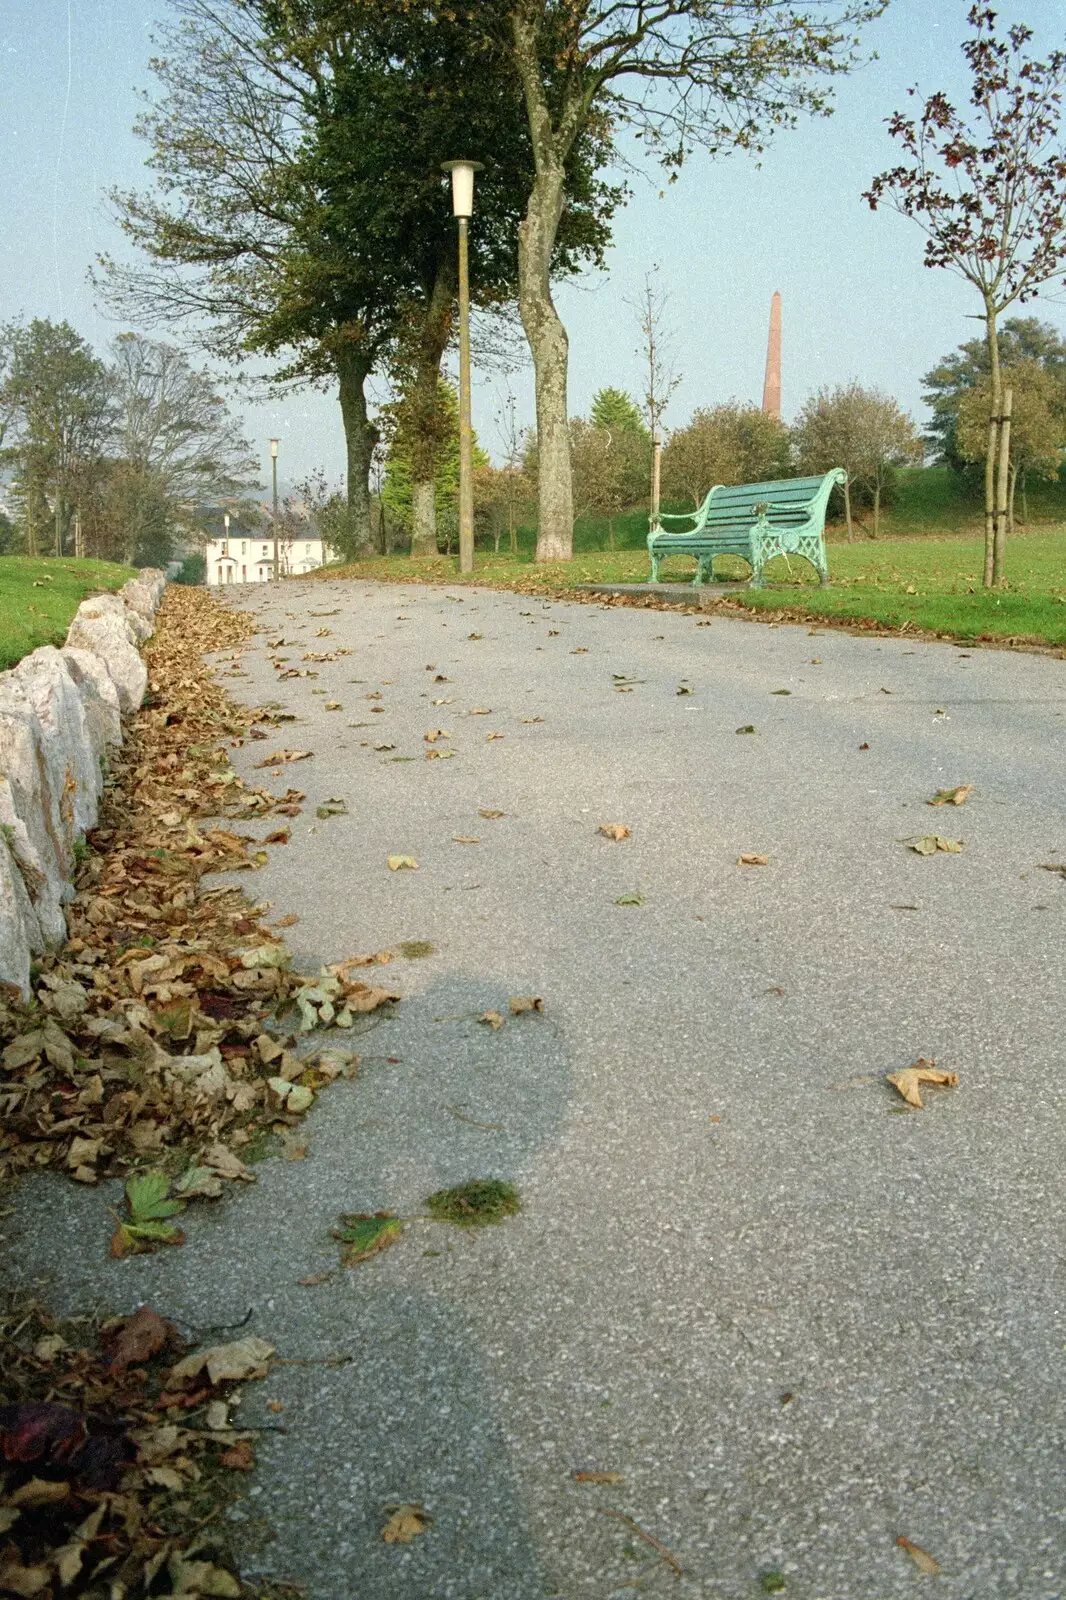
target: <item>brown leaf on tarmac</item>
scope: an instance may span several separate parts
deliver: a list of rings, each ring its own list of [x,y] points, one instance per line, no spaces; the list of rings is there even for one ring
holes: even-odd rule
[[[509,998],[509,1009],[514,1016],[533,1012],[544,1013],[544,1002],[541,996],[515,996]]]
[[[973,784],[967,783],[953,788],[939,789],[926,803],[931,806],[941,806],[950,804],[958,807],[965,803],[973,791]]]
[[[425,1532],[431,1524],[431,1519],[419,1503],[405,1503],[392,1509],[382,1532],[384,1542],[392,1544],[409,1544],[417,1536]]]
[[[897,1535],[896,1544],[908,1554],[922,1575],[937,1576],[941,1570],[939,1563],[921,1547],[903,1535]]]
[[[617,823],[602,824],[597,828],[598,833],[613,841],[618,842],[630,837],[631,831],[627,826]]]
[[[297,750],[282,749],[272,753],[263,760],[254,764],[259,768],[290,763],[310,758],[314,752]]]
[[[894,1087],[908,1104],[917,1109],[924,1109],[919,1086],[924,1083],[942,1087],[956,1087],[959,1081],[957,1073],[944,1071],[936,1068],[934,1059],[920,1058],[914,1065],[897,1073],[886,1075],[886,1081]]]

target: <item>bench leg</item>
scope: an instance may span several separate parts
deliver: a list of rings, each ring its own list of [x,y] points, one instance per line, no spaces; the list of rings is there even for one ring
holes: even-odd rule
[[[659,575],[658,571],[659,565],[659,557],[650,551],[651,571],[651,575],[650,582],[655,583],[659,582]]]
[[[701,586],[711,582],[713,557],[701,557],[697,557],[697,567],[692,586]]]

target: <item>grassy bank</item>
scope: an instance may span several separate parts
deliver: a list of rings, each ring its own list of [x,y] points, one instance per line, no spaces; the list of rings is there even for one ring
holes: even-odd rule
[[[896,629],[908,624],[917,629],[964,639],[1014,640],[1066,647],[1066,530],[1017,538],[1007,546],[1007,587],[995,592],[982,589],[983,545],[980,539],[902,539],[834,545],[830,552],[831,583],[827,589],[818,588],[806,563],[777,561],[767,570],[773,588],[729,594],[724,603],[762,612],[782,613],[805,619],[873,624]],[[514,557],[477,552],[473,583],[523,592],[565,596],[581,584],[643,582],[649,577],[645,550],[620,550],[610,553],[585,551],[568,563],[536,565],[529,551]],[[460,581],[455,557],[422,562],[394,555],[321,570],[323,576],[348,576],[392,581],[455,584]],[[662,565],[661,578],[689,582],[695,563],[680,557]],[[747,574],[743,564],[721,561],[716,569],[739,577]]]
[[[80,602],[94,593],[117,590],[135,573],[133,569],[104,561],[8,556],[0,557],[0,669],[9,668],[39,645],[61,645]]]

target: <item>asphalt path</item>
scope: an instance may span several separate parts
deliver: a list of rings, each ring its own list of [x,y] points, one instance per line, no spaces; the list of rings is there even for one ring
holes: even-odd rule
[[[186,1248],[119,1264],[102,1260],[100,1199],[54,1180],[23,1185],[14,1237],[48,1229],[50,1290],[69,1306],[143,1299],[193,1325],[251,1318],[289,1362],[244,1391],[241,1420],[288,1428],[262,1434],[258,1469],[229,1519],[247,1568],[303,1582],[312,1600],[531,1600],[535,1597],[750,1596],[779,1591],[802,1600],[897,1600],[921,1585],[946,1600],[1057,1600],[1066,1593],[1063,1463],[1063,983],[1066,877],[1043,866],[1066,861],[1066,669],[1051,658],[493,593],[318,581],[241,592],[265,632],[218,671],[235,699],[280,705],[297,719],[231,753],[242,776],[279,745],[314,752],[281,774],[308,794],[290,841],[247,886],[299,921],[285,933],[301,968],[419,940],[434,952],[380,969],[404,994],[397,1015],[359,1039],[360,1075],[325,1092],[309,1118],[307,1159],[263,1163],[256,1187],[190,1218]],[[517,1183],[523,1211],[496,1229],[464,1230],[416,1219],[392,1250],[307,1288],[297,1282],[336,1265],[329,1229],[338,1213],[386,1209],[417,1219],[437,1187],[489,1175]],[[959,1076],[912,1112],[882,1079],[922,1056]],[[381,1541],[389,1507],[414,1502],[433,1520],[408,1546]],[[475,1019],[518,996],[542,996],[545,1009],[493,1029]],[[905,842],[932,833],[963,842],[962,851],[921,857]],[[936,789],[973,784],[964,807],[928,807]],[[939,1577],[924,1577],[899,1535],[936,1560]],[[346,802],[347,815],[315,816],[326,800]],[[389,855],[413,857],[418,870],[388,870]]]

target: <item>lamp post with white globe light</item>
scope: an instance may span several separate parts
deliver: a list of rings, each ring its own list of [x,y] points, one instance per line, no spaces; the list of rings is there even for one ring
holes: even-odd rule
[[[273,578],[276,583],[280,577],[279,562],[278,502],[277,469],[277,464],[279,441],[276,437],[269,440],[272,462],[273,510]]]
[[[473,454],[470,375],[470,311],[468,223],[473,211],[474,174],[482,169],[483,163],[467,160],[453,160],[442,163],[442,170],[451,174],[453,213],[458,220],[459,252],[460,393],[459,398],[460,484],[459,489],[459,544],[460,572],[473,572],[474,521],[473,516]]]

